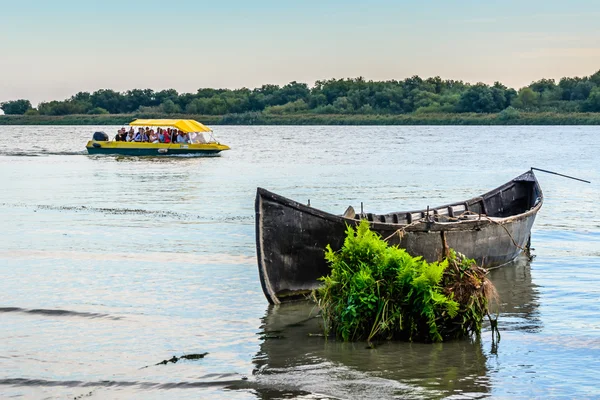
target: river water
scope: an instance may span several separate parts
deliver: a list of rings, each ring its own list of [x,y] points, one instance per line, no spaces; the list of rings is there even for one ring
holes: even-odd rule
[[[600,398],[600,185],[600,134],[598,127],[215,127],[216,137],[233,148],[218,158],[135,158],[86,155],[84,145],[95,129],[114,133],[118,127],[0,127],[0,212],[2,235],[0,245],[0,398],[209,398],[258,399],[461,398],[493,397],[506,398]],[[270,307],[262,292],[257,271],[254,236],[254,198],[257,185],[333,213],[342,213],[348,205],[378,213],[433,206],[472,197],[508,181],[533,166],[592,180],[592,185],[537,173],[546,198],[532,231],[533,261],[521,260],[490,273],[501,297],[500,342],[495,347],[487,324],[481,338],[440,344],[386,343],[370,350],[362,343],[343,343],[318,337],[320,319],[310,317],[311,304]],[[158,364],[175,355],[208,353],[203,359]]]

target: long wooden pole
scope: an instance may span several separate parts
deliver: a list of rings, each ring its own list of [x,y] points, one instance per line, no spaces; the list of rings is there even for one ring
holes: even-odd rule
[[[533,167],[531,167],[531,170],[535,170],[543,172],[560,176],[575,180],[580,181],[587,183],[591,183],[591,182],[586,180],[570,176],[562,174],[555,172],[537,168]]]

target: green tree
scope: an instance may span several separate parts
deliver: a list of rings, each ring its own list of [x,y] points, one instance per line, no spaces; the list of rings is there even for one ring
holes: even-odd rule
[[[513,101],[513,105],[515,108],[526,109],[531,109],[537,106],[539,98],[539,93],[535,92],[529,87],[525,87],[519,90],[517,98]]]
[[[338,112],[345,113],[351,113],[355,110],[352,104],[347,97],[338,97],[333,103],[333,105]]]
[[[585,80],[587,81],[581,81],[574,85],[571,92],[571,100],[586,100],[589,96],[594,86],[592,82]]]
[[[596,86],[600,87],[600,70],[598,71],[589,77],[589,81],[593,83]]]
[[[154,96],[154,104],[151,105],[159,105],[164,103],[165,101],[170,100],[174,103],[178,100],[178,92],[174,89],[167,89],[155,93]]]
[[[534,91],[540,93],[540,94],[546,91],[553,91],[556,87],[556,83],[554,79],[541,79],[537,81],[530,84],[529,87],[530,88]]]
[[[125,112],[127,109],[124,96],[120,93],[113,90],[107,89],[101,89],[91,94],[90,99],[92,107],[98,107],[106,109],[109,113],[114,114]]]
[[[595,87],[590,93],[589,97],[587,99],[582,105],[582,111],[593,112],[600,112],[600,87]]]
[[[79,92],[70,98],[73,101],[79,101],[91,103],[91,94],[88,92]]]
[[[44,115],[55,116],[77,114],[83,114],[87,112],[91,107],[90,103],[83,102],[79,101],[67,100],[62,101],[57,101],[43,102],[39,104],[38,109],[40,114]]]
[[[327,104],[327,98],[324,94],[320,93],[311,93],[309,98],[308,103],[310,109],[313,109],[317,107],[322,106]]]
[[[216,95],[207,100],[205,107],[205,113],[211,115],[221,115],[226,114],[228,110],[226,101],[220,96]]]
[[[463,112],[490,113],[498,112],[505,108],[505,102],[506,100],[500,89],[496,88],[493,89],[482,83],[478,83],[465,91],[461,96],[458,105],[458,111]]]
[[[125,92],[124,96],[124,101],[122,107],[125,112],[132,112],[139,109],[141,106],[148,107],[157,105],[155,97],[153,89],[133,89]]]
[[[167,99],[162,103],[160,107],[163,112],[167,114],[173,114],[181,112],[179,105],[175,104],[173,100],[169,99]]]
[[[0,107],[6,115],[21,115],[25,114],[29,110],[33,108],[29,100],[19,99],[20,100],[8,101],[0,103]]]

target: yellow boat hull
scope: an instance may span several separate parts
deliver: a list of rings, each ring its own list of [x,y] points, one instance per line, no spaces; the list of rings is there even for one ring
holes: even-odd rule
[[[192,154],[208,156],[216,156],[222,151],[231,149],[227,145],[216,143],[198,144],[166,143],[124,142],[116,141],[96,141],[92,140],[87,143],[86,148],[89,154],[115,154],[120,155],[143,156],[175,155],[186,154]]]

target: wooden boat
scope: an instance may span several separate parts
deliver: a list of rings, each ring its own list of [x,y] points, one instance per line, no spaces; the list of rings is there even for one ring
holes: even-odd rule
[[[194,120],[160,119],[137,119],[129,124],[130,126],[141,127],[161,127],[179,129],[190,136],[189,143],[158,143],[117,141],[113,140],[108,140],[108,136],[102,132],[95,132],[93,140],[88,141],[86,148],[89,154],[114,154],[136,156],[149,156],[189,154],[205,156],[216,156],[222,151],[231,149],[229,147],[216,141],[212,135],[212,130],[206,126]]]
[[[328,275],[329,269],[324,258],[324,249],[329,243],[334,251],[342,247],[347,225],[356,225],[360,219],[369,220],[371,228],[392,244],[404,248],[412,255],[418,255],[431,262],[439,259],[447,248],[452,248],[488,268],[502,265],[516,258],[529,245],[530,233],[535,217],[543,202],[543,194],[534,173],[530,170],[501,186],[482,195],[468,200],[423,210],[376,215],[371,213],[355,214],[351,207],[342,215],[331,214],[258,188],[255,202],[256,222],[256,242],[259,272],[262,288],[268,300],[274,304],[300,298],[320,286],[319,277]]]

